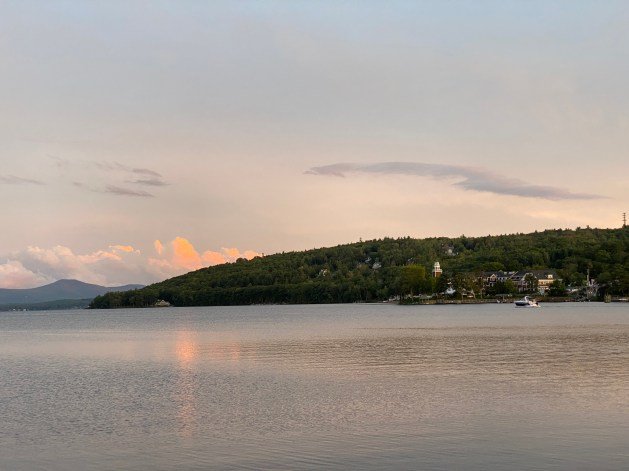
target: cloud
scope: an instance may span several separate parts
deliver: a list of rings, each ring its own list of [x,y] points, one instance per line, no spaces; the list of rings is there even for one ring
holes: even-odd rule
[[[0,264],[0,287],[8,287],[23,288],[37,286],[61,279],[76,279],[86,282],[109,286],[117,284],[124,284],[139,279],[146,279],[146,272],[142,267],[139,250],[128,251],[125,245],[113,245],[108,249],[104,249],[82,254],[75,253],[68,247],[58,245],[51,248],[43,248],[36,246],[30,246],[9,256],[6,264]]]
[[[4,264],[0,263],[0,287],[23,288],[38,286],[60,279],[76,279],[86,282],[109,286],[136,283],[148,284],[205,267],[225,263],[233,262],[240,258],[250,259],[261,255],[249,249],[243,252],[236,248],[223,248],[219,251],[206,250],[201,254],[187,238],[177,237],[166,245],[156,239],[153,244],[158,256],[147,257],[138,249],[128,244],[110,244],[108,248],[85,253],[76,253],[68,247],[59,245],[49,248],[30,246],[23,250],[9,254]]]
[[[187,239],[182,237],[176,237],[168,246],[164,246],[158,239],[154,243],[155,248],[160,257],[153,257],[148,259],[148,264],[162,275],[162,279],[178,275],[205,267],[234,262],[240,258],[244,258],[249,260],[262,255],[255,251],[247,250],[243,252],[236,248],[223,248],[219,251],[206,250],[202,252],[196,249],[192,243]]]
[[[101,161],[79,160],[71,160],[53,155],[47,155],[54,162],[55,166],[65,169],[70,167],[89,168],[98,168],[98,169],[110,172],[121,172],[145,176],[151,178],[160,178],[163,176],[158,172],[152,169],[135,167],[122,164],[116,161]]]
[[[127,183],[142,185],[151,186],[166,186],[169,184],[168,183],[158,178],[147,178],[145,179],[144,179],[127,180]]]
[[[154,195],[150,193],[143,190],[135,190],[121,187],[114,185],[107,185],[102,192],[109,193],[121,196],[144,197],[154,197]]]
[[[100,162],[91,162],[91,164],[103,170],[112,171],[120,171],[135,174],[143,175],[151,177],[160,178],[162,175],[158,172],[154,170],[146,168],[142,168],[132,167],[113,161],[102,161]]]
[[[203,267],[201,257],[192,244],[186,239],[181,237],[177,237],[173,240],[172,245],[174,254],[173,255],[172,262],[175,267],[180,267],[189,270],[195,270]]]
[[[213,251],[205,251],[202,255],[202,260],[210,266],[226,263],[230,263],[242,258],[249,260],[262,255],[254,251],[248,250],[244,252],[240,252],[240,250],[236,248],[222,248],[221,252]]]
[[[347,163],[341,163],[311,168],[305,172],[306,174],[344,177],[349,174],[361,173],[366,174],[427,176],[440,179],[452,178],[459,179],[453,185],[465,190],[494,193],[494,194],[555,200],[583,200],[604,199],[604,196],[594,194],[573,192],[559,187],[531,184],[519,179],[502,176],[482,168],[442,164],[436,164],[417,162],[384,162],[366,165]]]
[[[167,186],[168,182],[164,181],[160,173],[152,169],[128,166],[114,161],[97,161],[77,160],[73,161],[52,155],[48,155],[56,167],[66,173],[74,169],[75,177],[77,173],[82,176],[81,180],[89,182],[94,181],[94,168],[103,171],[108,175],[100,174],[98,178],[110,180],[104,187],[82,183],[77,178],[71,183],[76,187],[95,192],[115,194],[122,196],[145,197],[155,197],[152,193],[142,190],[136,190],[124,187],[120,183],[157,187]]]
[[[109,246],[109,248],[115,251],[119,251],[129,253],[134,251],[140,253],[140,251],[129,245],[113,245]]]
[[[227,263],[227,259],[224,254],[214,251],[205,251],[202,256],[202,260],[210,266],[222,264]]]
[[[44,182],[38,180],[20,177],[12,175],[0,175],[0,184],[23,185],[44,185]]]
[[[4,264],[0,264],[0,287],[5,288],[20,288],[40,286],[53,280],[43,275],[32,271],[25,268],[21,262],[16,260],[10,260]]]
[[[251,259],[261,255],[257,252],[250,250],[242,252],[236,248],[222,248],[220,252],[216,251],[207,250],[200,254],[190,241],[182,237],[177,237],[172,241],[173,255],[171,262],[174,267],[195,270],[203,267],[234,262],[240,258]]]

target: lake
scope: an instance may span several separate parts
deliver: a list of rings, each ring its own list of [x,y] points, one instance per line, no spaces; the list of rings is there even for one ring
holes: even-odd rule
[[[478,470],[493,469],[546,470],[629,470],[629,304],[564,303],[543,305],[540,309],[517,309],[510,305],[399,306],[384,304],[171,308],[135,310],[0,313],[0,470],[97,470],[270,469],[279,470],[322,469]]]

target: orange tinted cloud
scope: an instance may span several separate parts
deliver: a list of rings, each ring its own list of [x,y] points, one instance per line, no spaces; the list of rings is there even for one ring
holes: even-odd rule
[[[257,252],[249,250],[242,252],[236,248],[225,248],[215,251],[211,250],[199,251],[185,237],[176,237],[173,241],[165,245],[159,240],[154,240],[153,245],[157,254],[152,257],[129,245],[112,245],[105,249],[87,253],[75,253],[69,247],[61,246],[46,248],[30,246],[23,250],[9,255],[4,263],[0,262],[0,287],[9,288],[20,288],[37,286],[63,278],[77,279],[82,281],[110,286],[131,283],[150,283],[166,279],[205,267],[234,262],[240,258],[250,259],[259,255]]]
[[[250,260],[256,257],[262,256],[263,255],[259,253],[251,250],[246,250],[242,255],[242,257],[247,258],[245,259]]]
[[[261,254],[254,251],[248,250],[244,252],[240,252],[240,250],[236,248],[222,248],[222,252],[210,251],[203,252],[202,260],[211,266],[235,261],[240,258],[244,258],[249,260]]]
[[[176,267],[181,267],[190,270],[195,270],[200,268],[203,266],[201,257],[192,244],[186,239],[182,237],[177,237],[172,241],[173,253],[172,263]]]
[[[236,248],[222,248],[223,251],[227,258],[227,261],[234,261],[240,258],[244,258],[248,260],[252,260],[251,259],[261,255],[254,251],[248,250],[244,252],[240,252],[240,250]]]
[[[236,248],[222,248],[223,252],[231,259],[238,258],[240,254],[240,251]]]
[[[135,250],[134,247],[133,247],[129,245],[113,245],[109,247],[111,248],[110,249],[129,253],[134,251]]]
[[[203,261],[207,263],[211,266],[226,263],[227,261],[224,255],[218,252],[211,251],[204,252],[202,257]]]
[[[186,272],[196,270],[204,267],[233,262],[240,258],[251,259],[260,255],[259,253],[249,250],[242,252],[237,248],[223,248],[219,251],[206,250],[200,253],[193,245],[190,241],[183,237],[178,236],[169,244],[172,248],[172,251],[163,245],[160,240],[155,240],[154,245],[156,251],[161,257],[150,258],[147,260],[152,272],[161,278],[170,277],[182,274]]]

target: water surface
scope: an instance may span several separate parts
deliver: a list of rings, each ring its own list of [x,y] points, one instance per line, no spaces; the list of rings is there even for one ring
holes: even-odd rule
[[[133,310],[0,313],[0,469],[165,469],[514,469],[617,470],[629,468],[629,305],[564,303],[519,310],[509,305],[419,306],[365,305],[212,307]]]

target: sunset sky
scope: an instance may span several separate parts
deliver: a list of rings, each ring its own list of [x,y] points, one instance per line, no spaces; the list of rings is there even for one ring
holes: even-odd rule
[[[497,234],[582,226],[617,227],[629,204],[629,2],[529,1],[524,2],[212,1],[15,1],[0,2],[0,188],[2,228],[0,235],[0,287],[32,287],[66,277],[107,285],[152,282],[205,266],[263,254],[325,246],[387,236],[419,237]]]

